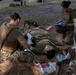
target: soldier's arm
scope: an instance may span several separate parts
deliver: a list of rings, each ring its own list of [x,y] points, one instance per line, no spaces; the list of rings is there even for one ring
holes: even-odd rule
[[[63,46],[59,46],[57,47],[61,50],[65,50],[70,48],[74,45],[65,45]]]
[[[29,46],[26,41],[27,40],[24,40],[20,42],[24,47],[28,49],[29,47]]]
[[[74,23],[68,23],[67,26],[74,26]]]
[[[20,30],[15,30],[15,37],[24,47],[25,48],[29,48],[29,45],[23,35],[22,32],[18,31]]]

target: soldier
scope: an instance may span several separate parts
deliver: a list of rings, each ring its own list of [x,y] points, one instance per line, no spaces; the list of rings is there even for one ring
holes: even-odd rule
[[[29,47],[29,46],[26,41],[24,37],[18,28],[20,21],[21,18],[20,17],[18,13],[13,13],[10,17],[11,19],[9,23],[3,23],[3,25],[1,25],[0,30],[0,50],[1,48],[0,53],[0,63],[1,61],[0,66],[0,75],[2,74],[2,75],[10,69],[13,65],[11,65],[15,62],[25,62],[23,61],[29,62],[33,62],[33,55],[28,51]],[[17,41],[19,41],[24,47],[25,48],[28,50],[24,52],[25,51],[18,51],[17,48]]]
[[[61,12],[61,20],[59,22],[62,22],[60,27],[60,25],[56,26],[56,31],[61,34],[59,35],[61,38],[61,42],[65,44],[73,44],[74,23],[73,22],[74,17],[76,17],[76,14],[73,14],[76,13],[74,12],[74,9],[72,9],[68,7],[70,6],[71,2],[70,1],[64,1],[61,3],[61,9],[62,9],[62,12]],[[60,39],[58,39],[59,37],[57,38],[58,40]],[[64,23],[65,23],[65,26]],[[71,33],[69,34],[69,33]],[[61,35],[61,36],[60,35]]]

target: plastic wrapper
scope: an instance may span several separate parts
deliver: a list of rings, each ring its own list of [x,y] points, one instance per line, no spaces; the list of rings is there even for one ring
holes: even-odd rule
[[[56,62],[47,62],[43,63],[39,63],[40,68],[41,70],[45,75],[53,73],[56,73]]]
[[[69,52],[65,52],[64,50],[64,52],[56,54],[55,56],[59,62],[63,61],[64,60],[69,59],[71,55],[70,54]]]

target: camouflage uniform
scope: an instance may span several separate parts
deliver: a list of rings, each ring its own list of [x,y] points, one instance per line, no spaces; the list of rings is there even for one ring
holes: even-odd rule
[[[57,27],[58,29],[57,28],[58,32],[59,33],[60,33],[64,35],[64,42],[63,40],[64,44],[73,44],[73,40],[74,30],[74,26],[68,26],[68,25],[65,27]],[[76,10],[75,13],[73,9],[71,9],[67,12],[62,11],[61,14],[61,21],[63,22],[67,22],[67,24],[72,23],[73,23],[73,20],[76,16]],[[70,34],[69,35],[69,33],[70,33]]]
[[[8,23],[6,23],[5,26],[12,29],[14,30],[11,30],[7,35],[3,42],[3,43],[0,53],[0,60],[4,60],[2,61],[8,60],[16,62],[21,62],[25,61],[29,62],[33,62],[33,57],[32,53],[31,53],[27,51],[23,52],[25,51],[18,51],[17,48],[17,41],[21,42],[21,41],[25,40],[25,39],[22,34],[19,30],[19,29],[16,28],[15,30],[14,27],[16,26],[11,25]],[[4,50],[5,47],[6,50]],[[7,49],[8,47],[8,51]],[[1,36],[0,35],[0,37],[1,37]],[[12,48],[12,46],[13,46],[13,47]],[[15,48],[14,49],[14,47],[15,47]]]
[[[57,52],[61,51],[59,49],[59,47],[58,49],[54,43],[50,41],[50,36],[48,32],[46,30],[39,28],[36,29],[36,28],[33,29],[28,32],[33,36],[32,42],[35,44],[31,46],[33,46],[33,49],[31,50],[33,53],[41,55],[45,53],[43,53],[45,47],[47,46],[45,45],[49,45],[53,47],[56,51]]]
[[[43,53],[44,49],[46,46],[47,45],[49,45],[53,47],[56,53],[60,52],[59,48],[55,46],[55,44],[49,40],[48,39],[45,39],[41,40],[37,43],[35,48],[31,50],[33,51],[32,52],[36,53],[34,54],[38,54],[41,55],[46,53]]]
[[[55,52],[60,52],[59,48],[57,48],[55,44],[51,41],[50,40],[50,35],[47,31],[43,29],[38,26],[39,27],[34,26],[36,27],[32,26],[32,28],[31,25],[33,24],[29,24],[28,22],[24,24],[29,26],[27,27],[29,27],[31,28],[28,28],[29,33],[33,36],[32,40],[33,44],[32,46],[34,47],[31,51],[35,53],[36,54],[40,54],[38,55],[42,54],[40,55],[45,54],[43,52],[45,47],[47,46],[45,45],[49,45],[52,46],[55,50]],[[25,30],[24,33],[26,32],[27,28],[25,25]],[[26,34],[24,35],[25,36],[26,36]],[[25,39],[26,38],[28,37],[25,37]],[[21,48],[22,48],[22,47],[21,46]]]

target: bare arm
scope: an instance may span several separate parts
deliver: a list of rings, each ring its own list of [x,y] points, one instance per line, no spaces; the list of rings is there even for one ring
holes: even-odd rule
[[[74,26],[74,23],[68,23],[67,26]]]
[[[23,40],[21,43],[24,47],[25,48],[29,48],[29,46],[26,41],[27,40]]]
[[[64,50],[68,49],[72,47],[72,45],[66,45],[62,46],[58,46],[58,47],[60,50]]]

